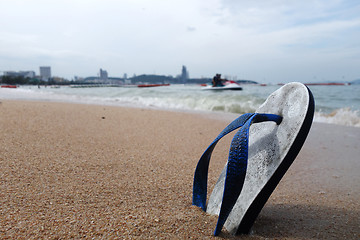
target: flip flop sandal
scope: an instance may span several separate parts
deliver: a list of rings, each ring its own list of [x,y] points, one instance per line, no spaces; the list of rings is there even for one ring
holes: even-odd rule
[[[219,215],[214,235],[220,234],[223,225],[231,234],[249,233],[253,223],[273,191],[298,154],[307,136],[312,123],[314,112],[314,99],[309,89],[301,83],[289,83],[272,93],[256,112],[242,115],[227,126],[208,147],[201,157],[195,171],[193,189],[193,204],[200,207],[209,214]],[[215,186],[206,207],[208,167],[211,155],[217,143],[222,137],[239,128],[231,143],[228,160]]]

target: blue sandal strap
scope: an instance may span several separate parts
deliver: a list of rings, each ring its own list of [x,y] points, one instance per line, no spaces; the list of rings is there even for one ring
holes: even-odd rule
[[[254,114],[252,113],[248,113],[242,115],[229,124],[215,139],[209,146],[202,155],[197,165],[194,176],[193,189],[193,205],[200,207],[206,212],[206,206],[207,186],[208,168],[211,155],[218,141],[223,137],[234,130],[244,125]]]
[[[246,171],[247,167],[248,153],[248,149],[249,129],[252,123],[267,121],[273,121],[280,125],[282,117],[277,115],[271,114],[253,114],[242,127],[235,135],[231,143],[226,174],[223,197],[221,205],[220,212],[218,220],[214,234],[216,236],[220,233],[223,226],[225,222],[237,200],[241,192],[245,179]]]

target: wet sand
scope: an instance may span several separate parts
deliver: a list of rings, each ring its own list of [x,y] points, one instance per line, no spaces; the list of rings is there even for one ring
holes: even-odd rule
[[[211,239],[217,220],[216,216],[211,216],[191,205],[193,172],[199,158],[208,145],[230,121],[197,114],[140,109],[60,103],[13,101],[1,101],[0,109],[0,239],[37,239],[41,238],[150,239],[158,238],[173,239]],[[314,123],[307,140],[299,155],[267,202],[253,226],[251,234],[234,237],[223,231],[219,238],[240,239],[360,239],[360,233],[360,144],[360,128]],[[231,136],[219,142],[213,154],[209,175],[209,187],[213,186],[226,161]]]

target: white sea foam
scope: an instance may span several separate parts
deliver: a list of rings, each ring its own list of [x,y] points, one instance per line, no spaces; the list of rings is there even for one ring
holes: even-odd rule
[[[353,111],[349,108],[340,108],[342,109],[337,109],[330,113],[331,114],[327,114],[320,112],[316,112],[314,117],[314,121],[317,122],[321,122],[340,125],[351,126],[360,127],[360,120],[359,111]]]
[[[227,91],[221,92],[201,91],[201,87],[197,86],[177,85],[168,87],[150,88],[145,89],[135,88],[115,88],[111,87],[89,88],[72,88],[68,87],[52,88],[41,88],[25,86],[15,89],[0,88],[0,99],[32,100],[41,101],[74,102],[78,103],[136,107],[140,107],[203,112],[215,112],[219,114],[228,113],[242,114],[249,112],[253,112],[263,103],[267,96],[278,88],[278,86],[261,87],[259,86],[249,86],[245,85],[243,91]],[[360,86],[354,86],[352,87],[313,87],[312,90],[315,100],[315,114],[314,121],[351,126],[360,127],[360,119],[359,114],[360,104],[360,100],[358,96],[360,91]]]

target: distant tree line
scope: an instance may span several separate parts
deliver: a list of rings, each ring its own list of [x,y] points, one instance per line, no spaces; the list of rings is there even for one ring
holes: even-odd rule
[[[22,76],[2,76],[1,82],[2,84],[15,85],[23,85],[27,84],[32,85],[37,85],[41,84],[42,81],[40,80],[39,79],[26,77],[26,78]]]
[[[199,79],[191,78],[184,79],[180,77],[176,77],[160,75],[141,75],[130,78],[132,84],[143,83],[149,83],[164,84],[168,83],[173,84],[182,84],[186,83],[191,84],[197,84],[210,83],[212,79],[208,78],[203,78]]]
[[[69,82],[58,82],[51,78],[49,81],[45,81],[37,78],[32,78],[21,76],[2,76],[0,82],[1,84],[16,85],[67,85],[71,83]]]
[[[155,83],[159,84],[172,83],[176,83],[174,82],[178,79],[174,79],[172,76],[154,75],[141,75],[137,76],[130,78],[132,84],[143,83]]]

